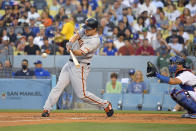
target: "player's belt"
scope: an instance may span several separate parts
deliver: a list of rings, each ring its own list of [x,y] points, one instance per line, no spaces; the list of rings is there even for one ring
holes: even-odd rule
[[[88,65],[90,65],[90,63],[79,62],[78,60],[78,63],[82,63]],[[70,58],[69,61],[73,62],[72,58],[71,60]]]

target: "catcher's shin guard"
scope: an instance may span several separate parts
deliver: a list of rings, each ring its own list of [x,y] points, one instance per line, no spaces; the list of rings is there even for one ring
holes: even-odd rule
[[[177,102],[177,103],[183,107],[191,114],[192,114],[196,113],[196,103],[192,97],[188,94],[189,93],[183,90],[180,91],[176,89],[173,89],[170,95],[171,95],[172,99]]]

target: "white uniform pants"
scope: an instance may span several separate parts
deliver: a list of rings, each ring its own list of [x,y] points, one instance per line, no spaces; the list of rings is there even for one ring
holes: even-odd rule
[[[80,68],[76,68],[74,64],[74,63],[69,61],[68,63],[64,65],[62,69],[60,74],[59,79],[56,86],[52,89],[44,106],[44,110],[48,110],[48,111],[52,110],[52,108],[57,102],[59,98],[65,87],[67,87],[71,82],[71,85],[73,88],[77,96],[77,97],[90,104],[96,105],[100,107],[106,108],[108,105],[108,101],[106,100],[101,99],[90,92],[86,91],[86,83],[87,79],[90,69],[88,65],[86,64],[80,64]]]

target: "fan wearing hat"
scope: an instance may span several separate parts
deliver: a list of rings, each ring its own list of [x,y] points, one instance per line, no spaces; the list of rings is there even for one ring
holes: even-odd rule
[[[3,36],[2,40],[2,44],[0,44],[0,54],[11,55],[13,55],[13,49],[9,42],[9,40],[10,40],[8,36]]]
[[[176,28],[172,28],[171,32],[172,34],[166,38],[167,43],[171,43],[173,38],[173,37],[177,37],[178,38],[178,42],[181,44],[184,44],[184,38],[182,36],[178,35],[178,29]]]
[[[50,77],[50,74],[47,70],[43,69],[42,65],[42,61],[38,60],[35,62],[34,61],[35,66],[35,70],[34,70],[36,78],[46,78]]]

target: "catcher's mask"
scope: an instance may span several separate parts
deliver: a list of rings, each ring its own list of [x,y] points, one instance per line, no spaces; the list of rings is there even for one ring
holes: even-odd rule
[[[177,69],[177,65],[183,65],[184,69],[185,67],[186,69],[185,62],[184,58],[183,58],[179,56],[173,56],[175,57],[170,57],[170,61],[169,70],[171,76],[172,74],[176,73]]]

